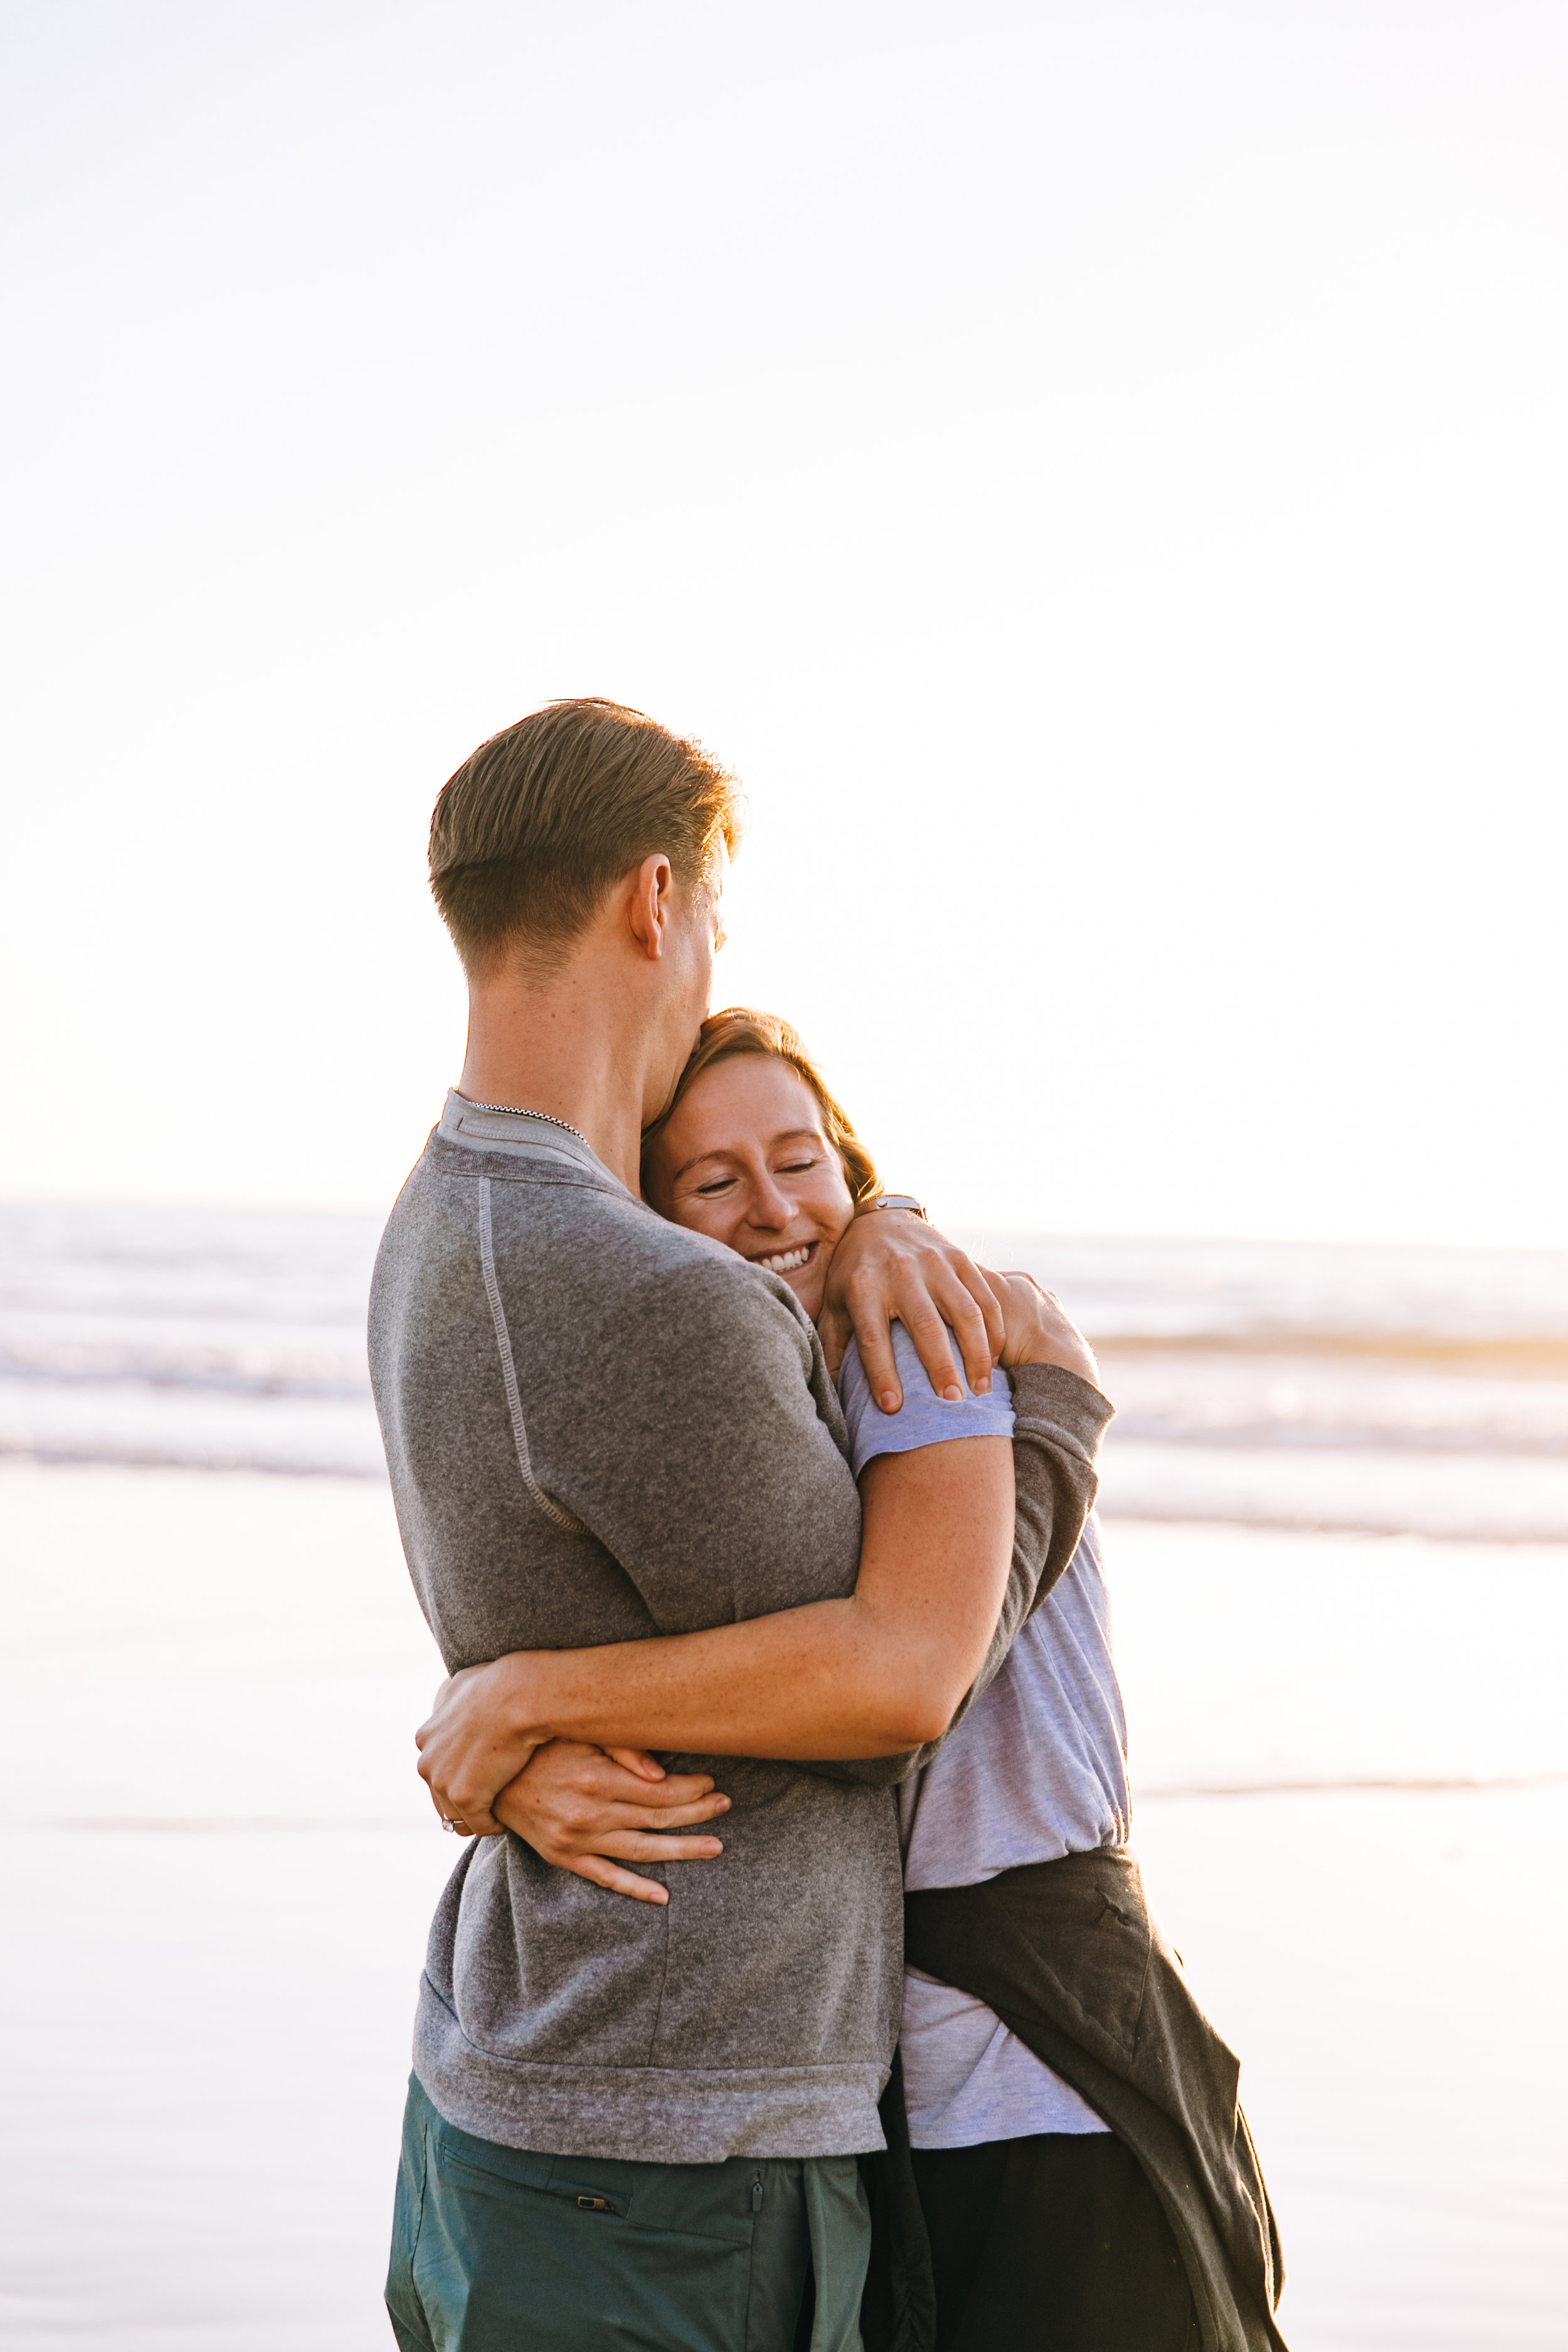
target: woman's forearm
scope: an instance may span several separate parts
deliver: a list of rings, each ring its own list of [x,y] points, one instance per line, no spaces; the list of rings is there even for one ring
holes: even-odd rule
[[[941,1737],[984,1658],[1001,1605],[1014,1539],[1012,1446],[1000,1437],[964,1440],[872,1462],[864,1475],[865,1528],[859,1576],[855,1594],[698,1633],[571,1651],[517,1653],[452,1678],[420,1736],[423,1772],[443,1811],[488,1829],[489,1800],[524,1766],[536,1745],[553,1738],[698,1754],[741,1754],[809,1761],[895,1755]]]
[[[935,1643],[852,1596],[690,1634],[570,1652],[533,1653],[502,1664],[518,1670],[506,1707],[515,1736],[536,1740],[550,1738],[694,1753],[763,1755],[800,1760],[893,1754],[939,1737],[967,1685],[947,1643]]]
[[[864,1538],[859,1578],[853,1595],[687,1635],[567,1653],[533,1654],[519,1693],[549,1726],[549,1736],[700,1753],[742,1753],[805,1760],[892,1754],[941,1737],[984,1655],[1001,1603],[1013,1541],[1013,1454],[1006,1439],[984,1437],[874,1460],[863,1475]]]

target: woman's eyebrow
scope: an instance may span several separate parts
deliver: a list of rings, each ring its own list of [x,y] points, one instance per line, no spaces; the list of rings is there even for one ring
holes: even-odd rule
[[[672,1171],[670,1182],[677,1182],[693,1169],[706,1161],[734,1160],[738,1155],[735,1146],[720,1146],[693,1156]],[[824,1139],[817,1129],[811,1128],[796,1128],[779,1131],[765,1139],[764,1149],[771,1149],[799,1139],[805,1139],[826,1148]]]

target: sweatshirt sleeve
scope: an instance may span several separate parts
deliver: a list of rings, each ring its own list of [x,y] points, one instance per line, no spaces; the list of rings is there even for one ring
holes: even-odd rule
[[[1099,1446],[1115,1409],[1102,1393],[1079,1376],[1059,1366],[1030,1365],[1014,1369],[1016,1510],[1015,1544],[1001,1614],[983,1666],[952,1720],[956,1723],[994,1678],[1018,1633],[1063,1573],[1076,1552],[1097,1496]]]
[[[1100,1391],[1064,1367],[1028,1364],[1012,1370],[1016,1492],[1015,1543],[1001,1612],[982,1666],[948,1727],[947,1738],[999,1672],[1017,1634],[1068,1567],[1078,1547],[1098,1491],[1098,1453],[1114,1408]],[[903,1755],[817,1765],[829,1777],[889,1786],[912,1776],[935,1756],[940,1741]]]
[[[858,1571],[861,1513],[837,1402],[815,1331],[783,1282],[714,1253],[624,1286],[601,1318],[592,1298],[582,1301],[577,1377],[563,1388],[531,1380],[528,1412],[540,1431],[540,1475],[550,1492],[614,1557],[647,1612],[647,1631],[668,1635],[747,1619],[852,1591]]]

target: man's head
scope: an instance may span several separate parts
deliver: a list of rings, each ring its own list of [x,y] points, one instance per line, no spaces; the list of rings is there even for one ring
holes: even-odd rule
[[[523,1033],[617,1039],[611,1057],[626,1071],[635,1066],[643,1122],[667,1104],[709,1006],[724,857],[738,845],[740,806],[735,781],[696,743],[675,736],[638,711],[594,698],[549,704],[481,745],[448,781],[437,800],[430,836],[431,888],[470,982],[469,1056],[464,1072],[490,1068],[502,1038],[510,1054]],[[541,1022],[541,997],[551,1003],[549,1023]]]
[[[432,893],[470,979],[485,979],[500,964],[514,961],[541,981],[567,962],[610,892],[649,858],[662,855],[683,898],[717,884],[723,857],[739,845],[739,796],[734,779],[693,741],[677,737],[640,712],[595,697],[548,704],[481,744],[445,784],[433,813],[429,853]]]

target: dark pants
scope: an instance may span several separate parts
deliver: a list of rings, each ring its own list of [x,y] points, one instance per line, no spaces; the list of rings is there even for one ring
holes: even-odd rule
[[[949,2150],[912,2150],[912,2164],[930,2242],[937,2303],[937,2352],[1184,2352],[1189,2342],[1192,2301],[1176,2243],[1157,2198],[1131,2151],[1111,2134],[1048,2134]]]
[[[795,2352],[798,2331],[837,2352],[852,2352],[869,2231],[854,2159],[734,2159],[714,2164],[664,2164],[538,2154],[477,2138],[446,2123],[416,2080],[409,2084],[386,2299],[400,2352]]]

